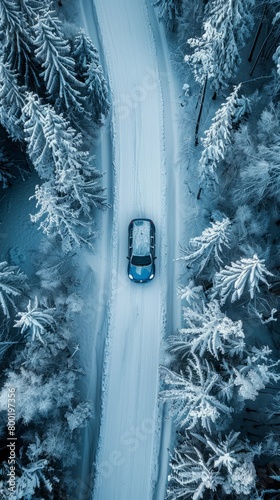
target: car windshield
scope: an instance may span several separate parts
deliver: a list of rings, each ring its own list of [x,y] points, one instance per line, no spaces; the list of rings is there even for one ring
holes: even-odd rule
[[[131,260],[132,265],[139,266],[145,266],[150,265],[152,261],[151,262],[151,258],[148,254],[148,256],[133,256]]]

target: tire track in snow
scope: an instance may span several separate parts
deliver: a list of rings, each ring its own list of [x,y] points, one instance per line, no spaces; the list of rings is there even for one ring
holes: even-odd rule
[[[112,258],[113,262],[113,277],[108,340],[107,365],[103,389],[103,410],[100,434],[100,445],[97,460],[97,475],[94,496],[95,500],[147,500],[152,497],[152,479],[157,422],[157,403],[159,350],[165,322],[162,291],[166,281],[164,244],[163,203],[164,180],[162,100],[154,43],[145,4],[135,0],[108,0],[104,2],[96,0],[97,16],[101,29],[113,98],[115,185],[113,238]],[[130,218],[148,216],[156,223],[159,260],[156,279],[147,285],[140,286],[130,283],[126,275],[127,227]],[[138,311],[135,318],[135,304]],[[141,122],[141,134],[138,128]]]

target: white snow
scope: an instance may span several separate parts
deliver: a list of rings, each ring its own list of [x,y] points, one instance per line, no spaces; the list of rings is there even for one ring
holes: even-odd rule
[[[110,185],[110,167],[114,167],[113,239],[108,243],[109,231],[105,230],[97,249],[105,250],[111,279],[106,285],[102,276],[105,271],[108,278],[108,270],[102,263],[97,276],[101,296],[108,296],[107,303],[98,309],[98,318],[104,320],[98,333],[93,316],[93,339],[100,339],[107,327],[108,331],[105,351],[102,396],[102,411],[98,453],[94,463],[96,474],[93,498],[102,500],[115,498],[139,500],[164,497],[168,469],[171,421],[166,419],[165,409],[158,408],[158,370],[160,359],[160,345],[167,328],[169,333],[179,327],[181,318],[180,301],[176,298],[175,287],[180,268],[172,261],[178,254],[179,230],[182,219],[179,215],[180,168],[176,168],[178,139],[174,125],[174,119],[180,100],[175,98],[167,43],[152,6],[135,0],[106,1],[96,0],[95,5],[99,26],[94,26],[94,5],[85,0],[81,0],[80,5],[85,28],[95,41],[97,29],[100,38],[101,58],[104,67],[104,57],[108,70],[113,104],[111,128],[106,126],[102,131],[103,141],[101,152]],[[127,276],[127,230],[130,219],[148,217],[154,221],[157,232],[157,277],[148,285],[137,285],[130,282]],[[92,368],[87,362],[87,368],[91,373],[87,388],[89,398],[91,387],[97,404],[96,381],[99,368],[94,366],[103,358],[102,342],[94,340]],[[81,485],[89,484],[90,464],[85,459],[90,456],[91,428],[86,433],[85,451],[81,469]],[[94,270],[98,264],[98,253],[93,259],[87,257]],[[112,162],[107,148],[112,137]],[[106,217],[105,224],[110,224],[110,218]]]
[[[133,255],[138,256],[145,256],[150,254],[150,229],[151,225],[149,221],[143,221],[135,221],[133,224],[132,236],[133,240]]]

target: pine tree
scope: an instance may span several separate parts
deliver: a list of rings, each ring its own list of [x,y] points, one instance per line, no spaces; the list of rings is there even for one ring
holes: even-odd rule
[[[76,429],[85,427],[87,424],[88,420],[92,418],[93,416],[93,409],[92,404],[86,402],[82,402],[77,405],[73,410],[66,412],[65,416],[67,420],[71,432],[72,432]]]
[[[224,357],[231,357],[242,354],[245,346],[244,341],[245,337],[241,321],[234,322],[221,311],[218,302],[214,300],[208,303],[199,311],[188,308],[183,308],[183,313],[185,325],[176,336],[171,336],[168,342],[171,352],[183,359],[189,356],[191,353],[199,355],[200,359],[210,355],[218,360]]]
[[[154,4],[154,6],[158,7],[159,5],[160,9],[159,18],[164,19],[166,23],[168,28],[170,31],[174,31],[177,23],[178,17],[181,15],[182,11],[182,0],[157,0]]]
[[[44,233],[53,238],[58,234],[61,238],[63,250],[66,252],[70,251],[75,244],[80,246],[83,241],[89,244],[88,239],[93,236],[92,225],[90,221],[84,221],[80,216],[80,210],[72,207],[72,199],[67,195],[62,195],[51,181],[47,181],[40,186],[36,185],[34,198],[35,197],[37,201],[36,206],[40,207],[38,212],[30,217],[33,222],[38,222],[41,218],[40,227]]]
[[[221,265],[225,247],[229,249],[229,239],[231,222],[229,218],[225,217],[221,221],[211,222],[211,226],[204,230],[200,236],[191,239],[187,248],[184,252],[186,255],[176,260],[181,260],[187,264],[199,264],[198,273],[201,273],[208,264]]]
[[[274,276],[266,268],[264,259],[259,259],[255,253],[252,258],[242,258],[238,261],[234,262],[229,266],[227,266],[215,275],[214,284],[214,292],[219,292],[221,303],[224,304],[229,297],[232,303],[239,300],[245,291],[249,291],[250,299],[254,298],[256,291],[260,291],[259,286],[259,282],[263,283],[269,288],[269,284],[266,279],[266,276]]]
[[[15,298],[20,296],[25,288],[26,284],[27,276],[19,270],[19,268],[15,266],[8,266],[6,262],[0,262],[0,302],[3,313],[8,318],[10,317],[9,310],[9,304],[11,304],[15,310],[16,309]]]
[[[185,56],[185,61],[189,62],[193,69],[196,80],[201,84],[204,82],[206,77],[211,81],[213,87],[216,92],[227,86],[227,81],[235,75],[240,61],[239,51],[243,46],[250,32],[253,25],[253,19],[251,10],[255,2],[254,0],[213,0],[206,8],[207,19],[204,25],[204,31],[201,37],[187,40],[189,44],[194,50],[193,54]]]
[[[75,66],[75,62],[71,55],[70,45],[65,39],[61,30],[61,22],[50,11],[46,11],[38,20],[34,27],[35,35],[34,43],[36,47],[35,52],[37,58],[41,65],[44,69],[41,75],[45,82],[48,94],[54,99],[57,108],[71,111],[71,107],[77,112],[81,114],[85,114],[81,92],[83,85],[76,77]]]
[[[6,404],[8,392],[10,387],[14,387],[17,394],[21,394],[23,398],[17,398],[17,404],[16,421],[22,420],[27,425],[31,423],[40,425],[43,419],[56,416],[58,417],[61,411],[65,412],[71,409],[73,399],[74,401],[76,374],[72,371],[62,371],[60,372],[54,371],[47,377],[32,371],[27,370],[22,366],[17,370],[8,370],[7,374],[7,378],[0,392],[0,409],[7,412],[7,402]]]
[[[280,375],[276,369],[279,365],[280,361],[275,362],[270,358],[271,350],[265,346],[259,349],[257,348],[252,348],[248,350],[247,357],[239,364],[237,364],[232,368],[234,373],[234,385],[238,387],[238,393],[244,400],[248,399],[255,400],[259,393],[259,391],[264,389],[268,383],[275,383],[280,380]]]
[[[85,91],[87,108],[96,123],[100,125],[103,116],[107,116],[109,111],[110,105],[108,99],[108,92],[107,83],[104,77],[103,71],[99,61],[99,55],[90,38],[85,34],[84,30],[80,30],[74,41],[74,47],[73,56],[76,61],[76,65],[78,73],[85,85]]]
[[[48,465],[48,459],[42,458],[23,465],[20,460],[17,460],[16,467],[17,470],[14,493],[6,487],[4,490],[5,498],[9,498],[12,500],[21,500],[34,498],[39,498],[37,495],[41,489],[48,492],[49,498],[53,498],[52,493],[53,488],[51,480],[52,476],[53,468]],[[6,463],[3,464],[7,475],[11,471],[10,466]]]
[[[110,108],[110,105],[108,99],[108,90],[106,81],[104,77],[102,68],[100,64],[94,62],[89,65],[85,75],[86,78],[85,83],[87,91],[87,102],[90,107],[90,111],[94,121],[98,124],[101,124],[102,116],[107,116]]]
[[[270,210],[271,204],[271,200],[280,201],[280,166],[279,162],[280,144],[279,124],[280,124],[279,106],[271,105],[262,112],[257,124],[257,130],[244,126],[235,135],[235,141],[231,160],[234,168],[240,169],[240,173],[236,184],[236,188],[234,192],[234,197],[236,204],[241,205],[247,204],[255,208],[258,204],[267,202]],[[242,161],[242,170],[240,167],[240,161]]]
[[[8,63],[4,64],[0,59],[0,121],[2,125],[13,139],[19,140],[23,140],[23,134],[22,115],[24,103],[24,94],[26,89],[18,84],[18,77],[16,71],[11,69]]]
[[[74,40],[74,45],[72,53],[74,59],[76,63],[76,70],[79,77],[84,79],[84,76],[90,64],[95,63],[97,66],[99,62],[99,57],[98,52],[91,39],[89,36],[87,36],[84,29],[80,29],[77,35]]]
[[[206,434],[202,435],[195,433],[190,434],[186,432],[178,446],[175,450],[170,464],[171,472],[168,481],[167,500],[174,500],[181,498],[191,498],[195,499],[210,498],[214,494],[213,498],[226,498],[228,494],[232,498],[244,498],[237,495],[250,495],[250,498],[255,498],[257,477],[253,459],[261,453],[261,446],[253,445],[239,438],[240,433],[231,431],[228,435],[217,434],[214,439]]]
[[[40,308],[38,302],[38,298],[35,296],[34,305],[29,301],[27,306],[27,310],[23,312],[18,312],[17,315],[19,319],[15,321],[14,326],[21,329],[21,334],[27,336],[31,335],[32,342],[37,338],[42,344],[46,344],[42,336],[45,332],[47,328],[52,330],[55,326],[55,321],[53,315],[55,309],[45,308]]]
[[[226,150],[232,139],[232,127],[238,105],[238,93],[242,84],[237,85],[234,90],[214,115],[212,126],[205,132],[205,138],[201,140],[204,147],[199,163],[199,175],[202,181],[211,185],[218,183],[218,180],[216,172],[219,162],[224,159]]]
[[[40,86],[38,79],[38,66],[35,59],[34,54],[33,34],[32,30],[36,17],[41,13],[44,6],[44,2],[39,0],[36,2],[31,2],[27,0],[19,0],[15,1],[7,0],[0,0],[0,36],[3,40],[2,55],[3,64],[7,65],[12,71],[16,70],[20,83],[26,85],[34,83],[38,89]]]
[[[161,391],[160,396],[161,400],[165,402],[169,401],[173,403],[170,409],[170,415],[174,417],[177,424],[188,429],[192,429],[199,424],[211,434],[214,423],[216,425],[223,415],[229,417],[233,409],[222,402],[217,396],[217,388],[219,384],[219,376],[207,360],[201,362],[197,356],[193,355],[193,360],[189,359],[188,364],[185,371],[179,374],[165,367],[161,367],[161,373],[164,383],[171,388]]]
[[[24,124],[24,133],[27,144],[27,151],[31,160],[39,175],[43,179],[52,179],[55,170],[53,157],[48,143],[47,142],[44,129],[44,117],[46,113],[46,107],[35,93],[27,93],[26,95],[25,104],[23,108]]]

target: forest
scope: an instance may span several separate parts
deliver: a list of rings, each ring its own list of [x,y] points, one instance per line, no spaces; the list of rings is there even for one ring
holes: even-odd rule
[[[1,433],[1,473],[0,486],[1,498],[21,499],[70,498],[70,492],[74,490],[72,469],[79,459],[78,446],[80,436],[79,432],[93,416],[93,403],[81,400],[77,385],[77,378],[84,375],[74,356],[79,348],[73,324],[73,317],[82,310],[83,304],[77,290],[77,258],[74,249],[84,245],[91,247],[95,232],[94,220],[96,211],[107,209],[106,195],[101,182],[102,175],[95,166],[92,137],[96,135],[109,109],[107,85],[95,46],[85,32],[64,22],[56,1],[53,5],[43,0],[0,0],[0,155],[0,181],[4,190],[12,188],[15,178],[25,180],[35,170],[39,178],[33,196],[36,202],[37,212],[31,215],[31,220],[45,236],[33,264],[33,276],[28,276],[17,266],[4,261],[0,263],[1,365],[0,417]],[[7,439],[13,439],[16,430],[16,452],[7,446]]]
[[[189,188],[196,191],[203,216],[205,229],[182,246],[178,260],[182,265],[182,279],[177,291],[182,303],[183,327],[166,340],[164,362],[160,368],[162,383],[160,399],[168,405],[169,415],[175,419],[177,435],[174,450],[170,452],[170,473],[168,479],[167,499],[279,499],[280,460],[279,337],[279,218],[279,148],[280,144],[279,125],[279,34],[279,1],[212,0],[206,1],[162,0],[156,2],[173,47],[179,47],[179,53],[184,59],[184,67],[178,63],[183,84],[184,104],[187,114],[196,108],[196,121],[191,122],[192,132],[191,145],[197,158],[196,178],[190,179]],[[185,165],[190,148],[182,147]]]
[[[280,472],[280,397],[279,322],[280,168],[279,164],[280,128],[279,80],[280,76],[280,13],[278,0],[160,0],[152,2],[166,31],[178,76],[182,84],[182,103],[188,135],[181,154],[188,182],[185,187],[195,193],[204,228],[181,246],[175,263],[183,269],[177,293],[182,303],[182,327],[165,339],[163,361],[159,368],[161,381],[159,400],[167,407],[176,429],[174,447],[170,445],[170,463],[166,499],[220,500],[225,499],[276,500],[279,496]],[[34,500],[68,498],[75,487],[72,471],[79,458],[80,432],[94,416],[93,402],[81,400],[76,381],[84,374],[75,357],[79,347],[74,326],[75,315],[83,310],[83,301],[77,292],[79,248],[92,248],[96,234],[95,219],[97,213],[109,207],[100,172],[95,163],[94,141],[110,110],[108,86],[96,47],[83,30],[65,22],[57,4],[43,0],[0,0],[0,170],[1,192],[12,188],[15,179],[25,181],[34,171],[39,179],[32,197],[37,207],[31,218],[43,236],[30,277],[17,264],[0,261],[1,367],[0,414],[1,444],[0,491],[3,498]],[[190,150],[195,160],[195,170],[188,172]],[[15,458],[12,449],[15,428],[17,437]]]

